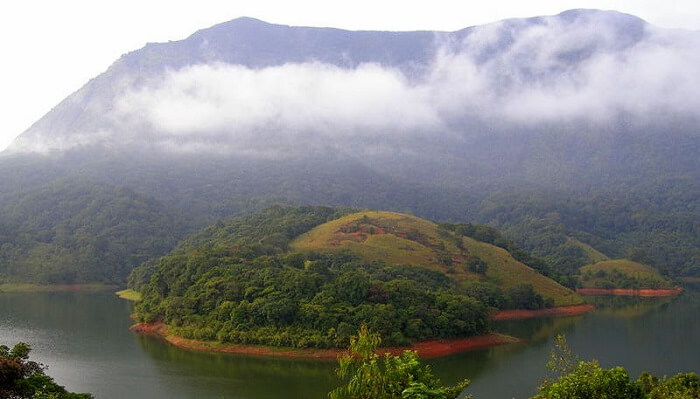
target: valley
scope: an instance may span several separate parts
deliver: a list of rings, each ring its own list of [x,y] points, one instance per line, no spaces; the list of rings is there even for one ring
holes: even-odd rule
[[[338,383],[331,361],[351,350],[352,356],[338,360],[344,381],[353,389],[395,389],[393,397],[453,399],[465,385],[447,389],[418,365],[424,359],[448,386],[470,377],[475,398],[532,396],[543,377],[550,347],[568,353],[559,334],[569,337],[573,351],[600,362],[561,361],[540,388],[540,398],[557,397],[556,389],[574,389],[611,378],[630,396],[648,399],[697,380],[700,327],[697,282],[700,277],[700,81],[693,66],[700,65],[700,31],[658,27],[635,15],[610,10],[572,9],[548,15],[509,19],[452,30],[385,31],[289,26],[243,16],[121,54],[108,68],[65,97],[0,151],[0,372],[9,382],[0,384],[0,396],[83,398],[42,382],[54,377],[70,391],[94,393],[97,398],[234,397],[240,399],[324,397]],[[362,363],[373,380],[355,384],[348,371]],[[390,366],[376,368],[373,351],[386,354]],[[399,385],[380,377],[382,371],[405,377]],[[50,365],[50,377],[27,356]],[[554,384],[569,378],[586,384]]]

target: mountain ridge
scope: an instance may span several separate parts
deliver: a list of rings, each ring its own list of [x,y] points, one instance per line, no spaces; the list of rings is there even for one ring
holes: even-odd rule
[[[127,53],[114,62],[104,73],[97,76],[60,103],[19,136],[5,152],[21,152],[24,147],[31,151],[31,140],[56,140],[49,148],[36,147],[39,152],[54,150],[63,151],[67,149],[57,138],[45,135],[55,129],[55,135],[73,134],[76,146],[90,141],[90,134],[98,135],[110,128],[110,120],[103,120],[96,125],[89,120],[97,115],[110,112],[114,107],[109,101],[127,86],[138,85],[148,81],[148,75],[191,65],[215,63],[236,64],[256,69],[290,63],[319,62],[346,68],[353,68],[368,62],[397,67],[410,78],[420,76],[443,46],[461,42],[479,27],[503,27],[507,31],[505,37],[534,24],[545,25],[554,21],[563,21],[568,24],[595,17],[610,26],[625,22],[616,32],[621,35],[630,30],[635,32],[624,46],[640,40],[647,23],[635,17],[614,11],[588,10],[579,9],[566,11],[553,16],[511,19],[470,27],[451,32],[419,31],[388,32],[384,31],[354,31],[331,28],[301,27],[273,24],[247,17],[239,18],[200,30],[182,40],[160,43],[150,43],[140,49]],[[114,138],[108,145],[118,145],[118,139]],[[71,107],[77,107],[83,111],[71,111]]]

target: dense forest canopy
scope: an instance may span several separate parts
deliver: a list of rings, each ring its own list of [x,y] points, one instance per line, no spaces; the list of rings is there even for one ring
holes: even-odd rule
[[[184,232],[184,225],[159,202],[128,189],[104,185],[82,183],[72,184],[68,183],[52,185],[23,194],[17,194],[17,199],[0,206],[0,279],[11,282],[58,283],[69,284],[83,282],[96,282],[116,284],[123,284],[124,278],[134,267],[153,257],[164,253],[171,249]]]
[[[599,260],[594,251],[610,258],[626,258],[652,266],[669,276],[698,276],[700,224],[696,198],[687,198],[689,186],[681,184],[657,189],[648,188],[645,196],[609,193],[583,197],[529,190],[515,191],[500,188],[487,194],[481,187],[470,190],[442,189],[374,178],[371,173],[354,177],[357,171],[336,169],[336,175],[304,177],[261,169],[253,175],[240,175],[234,184],[225,183],[227,167],[225,163],[186,184],[159,182],[134,170],[129,181],[113,181],[108,185],[93,182],[97,177],[50,180],[35,187],[7,185],[0,198],[0,273],[8,281],[59,282],[86,282],[103,281],[121,283],[134,265],[169,251],[189,231],[228,217],[255,212],[272,204],[319,203],[402,211],[439,221],[483,223],[499,228],[502,237],[540,259],[527,264],[567,285],[566,276],[575,275],[579,267]],[[672,204],[652,197],[677,196],[678,200]],[[96,257],[99,252],[106,263],[95,262]],[[106,267],[104,271],[86,271]],[[116,187],[112,183],[129,184]],[[40,262],[45,270],[36,267]]]

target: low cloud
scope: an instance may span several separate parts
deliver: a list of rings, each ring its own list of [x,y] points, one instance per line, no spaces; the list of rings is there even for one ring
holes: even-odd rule
[[[260,69],[228,64],[193,65],[179,70],[171,70],[140,87],[128,89],[116,98],[111,120],[114,131],[144,132],[170,150],[200,150],[210,148],[222,151],[254,152],[277,147],[338,145],[370,143],[389,146],[405,146],[416,140],[440,140],[446,136],[471,134],[468,126],[535,127],[539,124],[576,123],[603,125],[612,123],[621,114],[643,125],[667,116],[696,118],[700,103],[700,35],[691,32],[658,30],[629,17],[613,14],[583,14],[578,16],[506,21],[476,28],[462,38],[437,43],[436,55],[422,76],[408,78],[398,69],[370,63],[350,69],[314,62],[287,64]]]
[[[351,70],[325,64],[302,63],[255,70],[236,65],[199,65],[168,73],[155,86],[132,91],[120,98],[116,106],[121,116],[142,118],[156,130],[177,136],[188,135],[216,136],[229,133],[242,137],[257,136],[264,131],[275,131],[281,134],[296,134],[300,132],[332,131],[328,134],[353,135],[381,131],[387,134],[401,134],[413,130],[421,130],[439,125],[441,121],[436,109],[426,101],[426,86],[411,85],[400,72],[373,64],[365,64]]]

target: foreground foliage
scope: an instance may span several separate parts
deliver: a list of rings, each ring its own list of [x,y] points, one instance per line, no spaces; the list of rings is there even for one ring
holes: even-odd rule
[[[347,380],[347,385],[342,386],[329,393],[329,399],[456,399],[469,384],[469,380],[464,380],[452,387],[441,386],[440,380],[433,375],[429,367],[421,364],[415,351],[405,351],[399,356],[386,354],[382,357],[374,353],[381,341],[380,335],[369,332],[366,325],[362,325],[358,331],[358,335],[351,338],[349,353],[339,359],[338,376]]]
[[[345,383],[328,394],[330,399],[454,399],[461,395],[470,382],[466,379],[451,387],[441,386],[440,380],[433,375],[429,367],[422,365],[415,352],[405,351],[399,356],[386,354],[382,357],[375,352],[381,340],[379,335],[370,331],[363,324],[356,335],[351,338],[349,352],[338,359],[339,365],[336,372]],[[538,388],[539,393],[530,399],[700,399],[700,377],[695,373],[679,373],[672,377],[660,379],[649,373],[644,373],[636,380],[631,380],[626,370],[621,367],[603,369],[597,361],[582,361],[572,353],[563,336],[558,335],[547,366],[554,378],[545,379]],[[462,398],[472,398],[468,395]]]
[[[46,366],[29,360],[30,346],[24,343],[18,343],[11,349],[4,345],[0,345],[0,398],[21,399],[25,398],[42,399],[90,399],[94,397],[89,394],[80,394],[68,392],[65,388],[54,382],[53,378],[45,374]]]
[[[597,399],[601,398],[610,399],[696,399],[700,398],[700,376],[693,372],[689,373],[680,373],[670,378],[661,379],[649,373],[644,373],[636,380],[632,380],[626,370],[621,367],[606,369],[602,368],[596,360],[588,361],[581,361],[578,357],[574,356],[566,344],[564,337],[560,335],[556,339],[555,347],[550,354],[550,360],[547,365],[549,370],[558,378],[544,380],[538,389],[539,393],[532,399]]]

